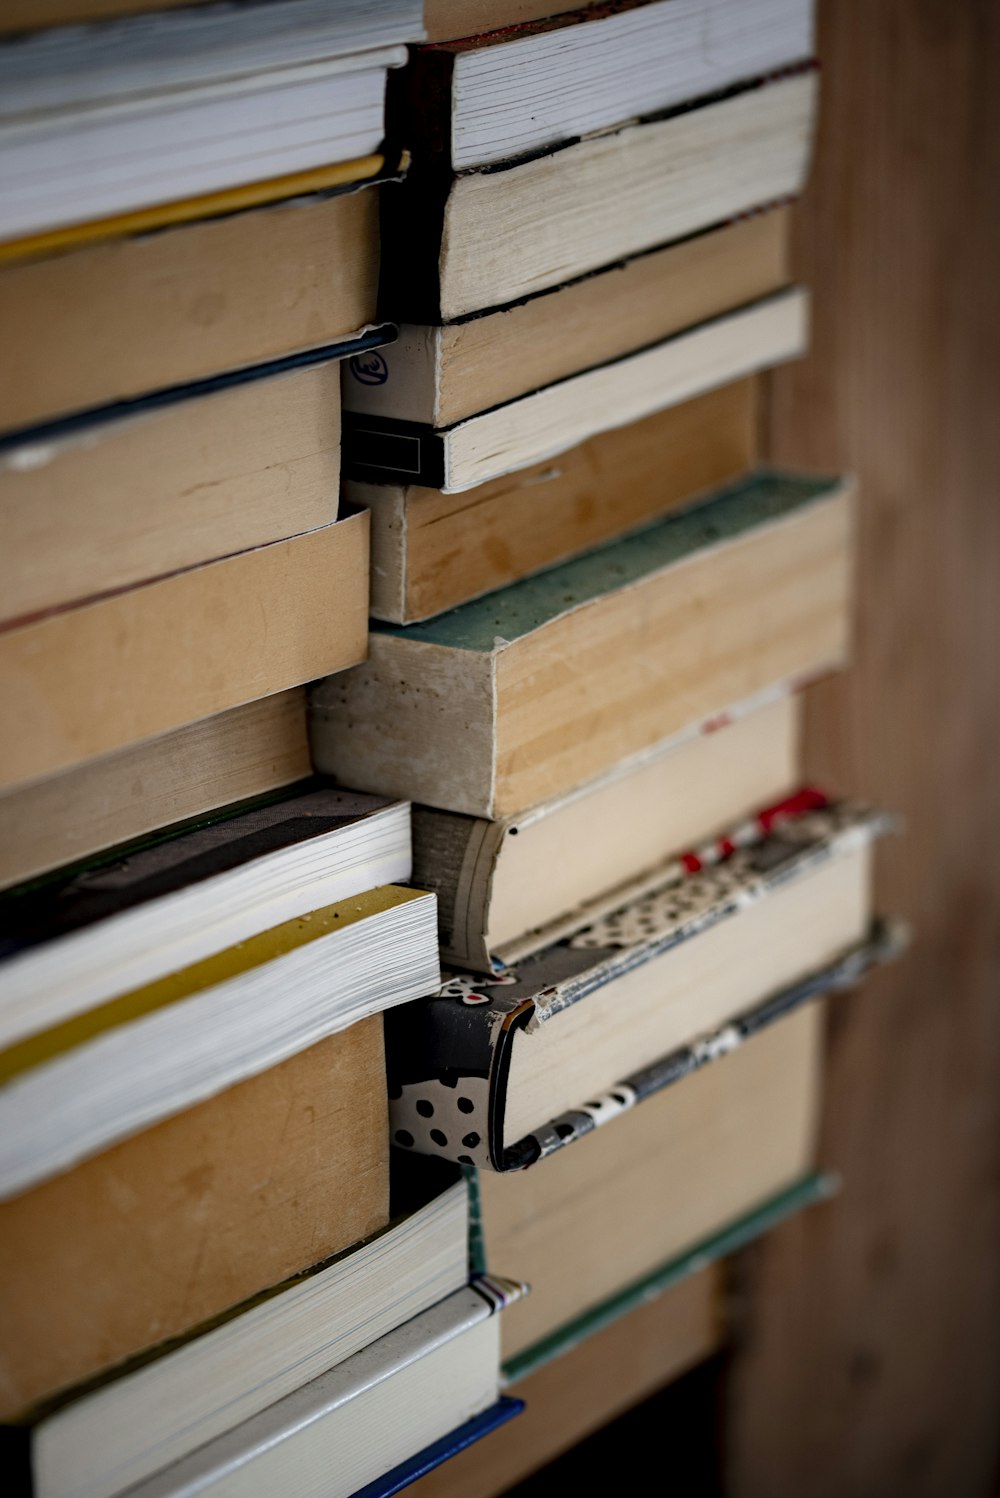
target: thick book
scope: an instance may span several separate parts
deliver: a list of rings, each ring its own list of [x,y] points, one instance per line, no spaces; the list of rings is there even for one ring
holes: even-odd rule
[[[588,1319],[614,1298],[794,1184],[813,1168],[820,1101],[823,1013],[821,1004],[807,1002],[730,1053],[588,1133],[576,1146],[558,1151],[528,1170],[504,1174],[483,1171],[479,1179],[479,1213],[485,1258],[493,1273],[523,1276],[533,1289],[522,1305],[512,1307],[501,1330],[503,1363],[513,1373],[544,1361],[549,1339],[571,1342]]]
[[[728,1280],[723,1265],[710,1263],[627,1310],[514,1383],[505,1381],[505,1388],[526,1405],[515,1431],[477,1444],[457,1456],[414,1490],[411,1498],[490,1498],[515,1488],[524,1479],[674,1379],[723,1349],[727,1330],[719,1313]]]
[[[399,163],[388,164],[381,152],[349,161],[285,174],[237,186],[178,199],[82,222],[76,222],[0,243],[0,266],[57,255],[87,246],[130,237],[144,236],[182,225],[205,221],[310,195],[316,195],[355,185],[371,185],[398,174]]]
[[[364,660],[367,648],[368,520],[362,511],[314,531],[215,561],[12,626],[0,633],[0,694],[8,709],[0,733],[0,789],[28,783]]]
[[[0,265],[0,319],[19,359],[0,367],[0,408],[5,428],[22,428],[64,415],[275,360],[300,351],[336,344],[377,320],[378,186],[349,187],[190,223]]]
[[[465,1422],[443,1437],[357,1491],[351,1498],[390,1498],[433,1473],[470,1450],[477,1449],[482,1438],[502,1428],[511,1419],[524,1412],[525,1406],[521,1399],[503,1393],[489,1409]]]
[[[386,886],[316,909],[60,1023],[38,1029],[0,1051],[0,1198],[15,1194],[169,1115],[173,1115],[372,1015],[425,996],[440,984],[434,895],[398,886]]]
[[[0,1314],[6,1331],[0,1351],[0,1414],[7,1420],[20,1418],[78,1385],[195,1328],[385,1227],[389,1214],[389,1156],[382,1016],[373,1016],[0,1205]]]
[[[0,192],[0,238],[7,239],[372,154],[383,141],[386,70],[406,61],[405,43],[422,36],[419,0],[399,0],[373,10],[361,0],[343,0],[332,8],[322,0],[285,0],[281,7],[251,3],[233,12],[216,6],[65,31],[42,31],[0,48]]]
[[[846,804],[826,806],[819,792],[803,792],[698,852],[684,855],[656,888],[499,975],[451,974],[440,994],[397,1012],[386,1022],[393,1140],[399,1146],[503,1171],[519,1169],[553,1151],[682,1074],[700,1044],[710,1059],[738,1018],[773,1000],[779,1011],[841,981],[841,971],[861,972],[872,951],[871,842],[886,826],[885,819]]]
[[[275,799],[280,791],[310,777],[305,690],[301,687],[279,692],[46,779],[0,794],[0,889],[30,881],[100,853],[115,862],[129,846],[153,833],[171,835],[190,819],[239,814],[246,802],[268,795]]]
[[[739,87],[732,92],[529,157],[454,173],[416,162],[404,181],[383,195],[383,314],[395,321],[429,326],[507,304],[798,193],[804,183],[810,152],[816,96],[816,74],[808,69]]]
[[[434,354],[419,342],[405,344],[398,387],[390,377],[371,388],[378,392],[365,410],[349,409],[358,399],[357,367],[344,375],[346,402],[343,443],[344,472],[351,478],[373,482],[406,482],[457,493],[556,455],[597,434],[620,426],[806,353],[808,334],[808,297],[795,287],[708,320],[655,343],[439,429],[419,419],[379,413],[383,405],[399,409],[418,416],[423,407],[419,387],[422,382],[433,399],[434,380],[417,381],[412,405],[408,400],[405,368],[412,353],[416,366],[433,366]],[[381,350],[369,357],[382,360]]]
[[[0,959],[3,981],[0,1002],[0,1047],[4,1048],[290,921],[380,886],[408,880],[412,871],[409,805],[321,786],[142,847],[115,862],[72,871],[66,879],[11,892],[0,899]]]
[[[270,1498],[279,1493],[294,1493],[302,1498],[353,1498],[370,1484],[377,1494],[380,1479],[496,1404],[499,1392],[499,1311],[515,1303],[521,1287],[487,1278],[460,1290],[352,1356],[340,1365],[130,1490],[134,1498],[189,1498],[205,1493],[220,1498]]]
[[[414,624],[623,536],[695,500],[753,468],[757,457],[758,385],[752,378],[739,380],[583,442],[560,456],[558,462],[544,461],[455,495],[410,484],[344,483],[345,497],[371,515],[371,613],[390,624]]]
[[[467,1285],[469,1218],[467,1184],[460,1179],[377,1234],[231,1310],[214,1323],[150,1354],[40,1410],[29,1426],[5,1432],[9,1446],[28,1444],[34,1493],[42,1498],[109,1498],[154,1475],[326,1373]]]
[[[409,128],[413,150],[460,171],[539,153],[637,117],[652,115],[691,99],[715,94],[749,78],[764,76],[811,57],[813,48],[812,0],[716,0],[708,8],[699,0],[659,0],[641,5],[633,2],[567,14],[495,34],[467,35],[451,44],[418,47],[394,91],[401,129]]]
[[[0,520],[6,540],[2,564],[1,625],[18,624],[34,616],[326,527],[337,520],[340,471],[340,362],[352,349],[388,339],[388,330],[364,330],[356,339],[311,353],[303,364],[282,362],[162,392],[0,438]]]
[[[590,1364],[599,1356],[597,1348],[605,1335],[617,1333],[627,1346],[637,1316],[647,1308],[664,1305],[672,1293],[685,1292],[711,1301],[714,1336],[707,1337],[708,1351],[716,1351],[724,1339],[719,1333],[717,1307],[727,1283],[724,1261],[775,1228],[790,1217],[835,1197],[840,1187],[839,1176],[809,1168],[772,1194],[760,1199],[626,1283],[505,1361],[503,1367],[504,1385],[529,1398],[533,1376],[548,1369],[558,1376],[564,1357]],[[700,1288],[705,1276],[710,1277],[708,1287]]]
[[[437,894],[442,958],[451,965],[488,973],[516,962],[656,886],[678,850],[701,844],[790,795],[798,782],[799,697],[779,688],[622,763],[588,786],[516,816],[493,821],[421,807],[413,808],[414,883]]]
[[[311,693],[311,743],[316,766],[339,780],[490,820],[516,814],[594,779],[614,764],[776,684],[818,674],[843,663],[848,644],[853,512],[851,485],[837,480],[763,472],[625,539],[424,623],[402,628],[377,623],[370,636],[368,663],[318,685]]]
[[[346,409],[444,428],[594,367],[636,351],[737,308],[775,294],[790,285],[789,248],[790,208],[778,207],[652,251],[511,306],[437,326],[403,325],[395,342],[374,354],[360,353],[345,366],[343,394]]]

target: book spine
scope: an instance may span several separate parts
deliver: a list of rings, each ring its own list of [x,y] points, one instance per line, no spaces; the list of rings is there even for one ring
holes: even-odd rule
[[[506,1092],[514,1035],[531,1021],[535,1008],[531,1000],[512,1001],[509,1005],[494,1004],[489,989],[500,980],[459,978],[446,985],[438,997],[393,1009],[384,1015],[389,1094],[390,1142],[399,1149],[443,1157],[463,1165],[491,1169],[501,1168]]]
[[[871,969],[896,957],[905,945],[905,936],[900,926],[877,922],[864,942],[843,953],[835,961],[797,981],[709,1034],[673,1051],[572,1110],[558,1116],[502,1152],[499,1169],[506,1171],[522,1169],[582,1138],[643,1101],[733,1051],[767,1027],[808,1002],[856,986]]]
[[[342,447],[343,474],[346,478],[368,483],[411,484],[441,490],[446,487],[446,447],[444,438],[427,425],[344,410],[343,416]]]
[[[407,324],[400,327],[395,342],[382,347],[374,356],[362,353],[344,363],[342,386],[343,409],[350,411],[436,427],[439,404],[438,393],[440,374],[440,329]]]
[[[432,890],[438,897],[439,932],[443,959],[454,966],[491,975],[494,966],[487,945],[488,910],[499,851],[506,832],[506,824],[416,806],[412,813],[414,867],[413,880],[419,886]]]
[[[392,1469],[382,1477],[356,1491],[351,1498],[390,1498],[423,1477],[523,1411],[525,1407],[523,1400],[502,1395],[497,1403],[481,1414],[470,1419],[447,1436],[423,1450],[410,1460]]]
[[[415,52],[408,67],[389,73],[386,101],[387,138],[402,156],[409,156],[410,164],[403,181],[382,193],[380,208],[381,227],[380,306],[394,307],[407,321],[432,325],[441,322],[439,261],[446,206],[452,180],[450,161],[453,59],[448,52],[431,48]]]

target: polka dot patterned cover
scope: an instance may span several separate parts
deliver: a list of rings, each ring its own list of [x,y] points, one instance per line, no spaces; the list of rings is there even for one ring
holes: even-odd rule
[[[769,835],[708,867],[683,869],[657,889],[503,973],[490,976],[450,973],[439,993],[386,1015],[392,1141],[397,1147],[498,1171],[523,1168],[593,1129],[655,1091],[729,1050],[762,1026],[810,997],[853,984],[869,966],[894,954],[902,940],[900,927],[877,922],[866,941],[723,1028],[660,1060],[505,1149],[504,1110],[513,1039],[518,1030],[530,1031],[619,977],[737,913],[784,882],[810,873],[822,862],[890,829],[890,818],[850,803],[830,804],[783,821]]]

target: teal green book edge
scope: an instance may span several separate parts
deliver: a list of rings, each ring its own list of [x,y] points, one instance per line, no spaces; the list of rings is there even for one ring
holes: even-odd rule
[[[535,631],[568,610],[635,583],[708,547],[736,539],[755,528],[785,519],[806,505],[832,497],[843,481],[834,477],[786,473],[762,469],[686,508],[632,534],[418,624],[399,626],[372,620],[371,632],[431,645],[488,653],[496,650],[498,639],[509,642]]]
[[[469,1202],[469,1277],[488,1274],[481,1208],[481,1197],[478,1170],[473,1166],[463,1165],[461,1167],[466,1183]]]
[[[534,1344],[503,1365],[502,1374],[504,1387],[515,1384],[644,1303],[653,1299],[692,1274],[741,1249],[789,1217],[809,1206],[832,1197],[839,1188],[839,1178],[829,1173],[811,1173],[714,1234],[706,1238]]]

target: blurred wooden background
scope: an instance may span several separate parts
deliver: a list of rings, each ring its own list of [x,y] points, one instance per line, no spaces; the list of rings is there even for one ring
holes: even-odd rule
[[[911,919],[917,940],[909,959],[831,1009],[822,1161],[846,1177],[842,1197],[778,1231],[739,1264],[743,1327],[723,1401],[726,1498],[974,1498],[997,1491],[1000,1420],[1000,141],[1000,5],[994,0],[820,0],[822,120],[811,187],[799,214],[798,273],[815,293],[813,355],[773,378],[770,450],[783,463],[853,470],[861,480],[860,570],[855,665],[849,676],[812,693],[808,737],[811,774],[902,811],[908,833],[880,851],[881,907]]]

